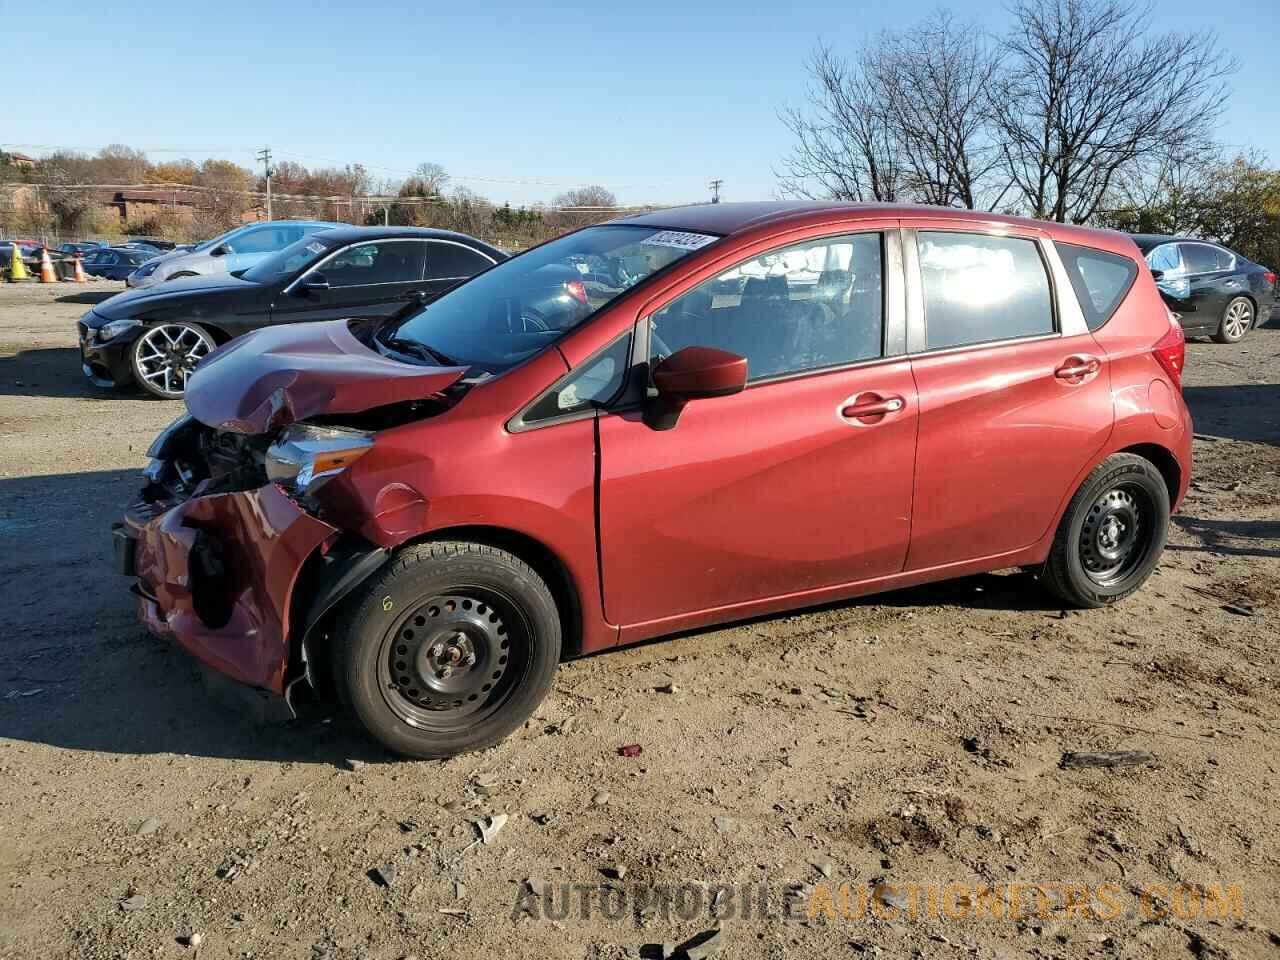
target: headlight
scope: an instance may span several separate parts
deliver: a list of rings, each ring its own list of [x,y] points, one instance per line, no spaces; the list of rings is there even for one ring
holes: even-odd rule
[[[140,278],[144,278],[154,273],[160,264],[157,260],[145,262],[134,271],[134,275]]]
[[[372,448],[373,440],[367,432],[342,428],[325,427],[305,424],[294,424],[286,429],[280,437],[267,451],[265,461],[267,475],[270,480],[297,494],[308,494],[328,479],[344,470]]]
[[[110,340],[133,328],[141,326],[141,322],[136,319],[122,319],[109,322],[98,328],[98,340],[103,341]]]

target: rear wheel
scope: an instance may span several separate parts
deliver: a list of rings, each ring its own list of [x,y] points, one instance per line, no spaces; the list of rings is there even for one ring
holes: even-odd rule
[[[553,596],[538,573],[513,554],[484,544],[442,541],[408,547],[343,609],[335,626],[334,679],[340,698],[352,717],[376,740],[395,753],[422,758],[443,758],[492,746],[520,727],[549,691],[560,656],[561,626]]]
[[[1152,462],[1133,454],[1116,454],[1106,459],[1090,474],[1070,502],[1061,522],[1049,557],[1042,570],[1042,580],[1049,589],[1074,607],[1098,607],[1117,602],[1137,590],[1151,575],[1165,546],[1170,509],[1169,495],[1163,478]]]
[[[1220,343],[1235,343],[1242,339],[1253,324],[1255,312],[1252,301],[1245,297],[1235,297],[1227,304],[1217,332],[1212,335],[1214,340]]]

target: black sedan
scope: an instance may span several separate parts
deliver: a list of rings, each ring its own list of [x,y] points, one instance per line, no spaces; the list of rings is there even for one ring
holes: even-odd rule
[[[1207,335],[1221,343],[1232,343],[1240,340],[1253,327],[1267,322],[1277,297],[1277,274],[1218,244],[1207,241],[1160,235],[1135,235],[1133,239],[1144,254],[1163,297],[1172,312],[1177,314],[1187,336]]]
[[[117,248],[106,247],[93,250],[83,256],[83,266],[86,273],[91,276],[113,280],[123,280],[143,263],[156,255],[152,252],[123,247]]]
[[[229,339],[270,324],[350,318],[381,318],[431,301],[450,287],[507,257],[501,250],[463,234],[418,228],[348,228],[312,233],[244,271],[179,279],[159,286],[125,292],[100,303],[78,321],[84,375],[99,386],[138,385],[155,396],[168,399],[182,397],[187,378],[201,358]]]

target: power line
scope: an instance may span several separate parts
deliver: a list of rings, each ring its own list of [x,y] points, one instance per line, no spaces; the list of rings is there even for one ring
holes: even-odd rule
[[[273,171],[271,164],[271,151],[269,147],[265,147],[257,153],[257,158],[264,164],[266,215],[268,220],[272,220],[271,182]]]
[[[723,184],[723,180],[717,178],[710,181],[709,186],[712,191],[712,196],[711,203],[716,204],[720,202],[720,198],[719,194],[721,185]]]

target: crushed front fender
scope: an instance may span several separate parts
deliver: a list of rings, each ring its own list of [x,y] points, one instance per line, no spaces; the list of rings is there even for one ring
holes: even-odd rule
[[[123,531],[133,543],[131,568],[135,576],[139,619],[155,634],[175,641],[206,665],[242,683],[282,694],[289,660],[290,598],[306,559],[336,533],[335,528],[306,513],[273,484],[255,490],[200,496],[174,505],[137,503],[126,514]]]

